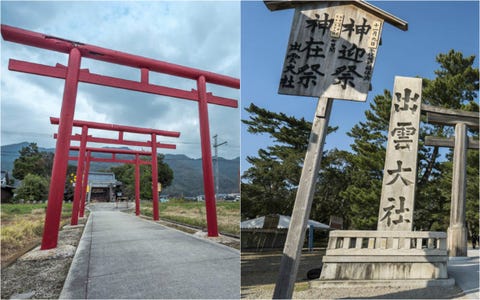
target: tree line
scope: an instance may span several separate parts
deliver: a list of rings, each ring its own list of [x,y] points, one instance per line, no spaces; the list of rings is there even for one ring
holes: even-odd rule
[[[14,201],[22,200],[31,201],[46,200],[48,195],[54,156],[53,152],[40,151],[36,143],[31,143],[19,150],[19,157],[15,159],[12,174],[14,178],[21,181],[19,185],[15,190],[15,196]],[[112,167],[102,171],[114,173],[118,181],[122,182],[120,189],[124,195],[132,199],[134,198],[134,165],[125,164],[116,167]],[[150,165],[141,165],[140,170],[141,194],[142,199],[152,199],[152,169]],[[158,162],[158,178],[163,187],[167,187],[172,183],[174,175],[172,169],[164,161],[164,156],[160,154],[157,156]],[[75,182],[76,166],[72,165],[68,165],[67,170],[67,176],[64,185],[64,200],[72,200],[74,191],[73,183]]]
[[[389,90],[384,90],[383,94],[376,95],[365,113],[365,120],[358,123],[346,134],[354,140],[350,151],[334,149],[323,153],[322,163],[312,207],[311,218],[328,224],[330,216],[343,217],[345,229],[372,230],[376,229],[379,208],[392,96]],[[273,140],[273,144],[265,149],[258,149],[258,156],[247,156],[247,162],[252,165],[242,175],[242,220],[275,213],[290,215],[292,211],[312,123],[283,113],[275,113],[252,104],[245,110],[250,114],[248,119],[241,121],[246,124],[248,133],[269,135]],[[440,148],[424,146],[425,136],[449,137],[453,135],[452,127],[427,124],[422,116],[419,138],[418,173],[413,227],[417,230],[447,231],[449,222],[452,179],[452,149],[447,154],[445,160],[441,160]],[[447,53],[437,55],[436,60],[440,66],[434,79],[423,78],[423,103],[440,107],[478,112],[479,69],[473,67],[475,56],[464,57],[462,53],[452,50]],[[466,218],[469,231],[478,233],[479,207],[479,150],[468,150],[467,165],[467,209]],[[474,131],[469,130],[469,134],[478,140],[478,130]],[[339,128],[329,127],[329,134]]]

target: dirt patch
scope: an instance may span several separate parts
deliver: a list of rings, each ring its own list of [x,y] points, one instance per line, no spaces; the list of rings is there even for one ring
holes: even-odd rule
[[[217,237],[208,237],[208,233],[203,231],[197,231],[194,235],[198,237],[212,241],[235,249],[240,250],[240,239],[234,238],[227,236],[221,235],[221,234]]]
[[[71,263],[73,259],[74,251],[67,255],[53,255],[49,258],[39,257],[39,259],[29,260],[32,256],[32,252],[39,251],[34,249],[25,255],[25,259],[20,258],[8,267],[2,270],[1,279],[1,299],[18,298],[47,299],[57,299],[59,297]],[[58,248],[66,248],[77,247],[83,231],[83,227],[60,230],[58,244]]]
[[[276,251],[272,252],[241,252],[241,298],[254,299],[272,299],[275,284],[278,274],[282,255],[282,251]],[[302,253],[295,288],[296,291],[303,291],[309,288],[307,277],[307,273],[310,269],[317,268],[321,265],[322,256],[326,253],[324,249],[320,249],[315,251]],[[309,297],[313,299],[317,297]]]
[[[242,287],[275,284],[278,274],[282,255],[282,251],[276,251],[274,252],[242,252],[241,257],[241,280]],[[311,269],[320,267],[322,258],[325,253],[324,249],[315,251],[302,253],[299,268],[297,275],[297,282],[307,281],[307,272]]]

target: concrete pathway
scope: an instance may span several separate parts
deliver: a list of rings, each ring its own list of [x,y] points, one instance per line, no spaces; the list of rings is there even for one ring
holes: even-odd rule
[[[480,299],[479,286],[479,252],[478,248],[474,250],[470,248],[467,252],[468,257],[456,258],[450,259],[448,263],[448,271],[449,277],[453,277],[457,286],[461,288],[466,295],[458,299]]]
[[[64,286],[60,298],[101,299],[130,298],[159,298],[163,299],[174,298],[190,299],[197,298],[210,299],[214,298],[231,299],[240,299],[240,252],[234,249],[183,233],[137,217],[120,212],[111,205],[94,206],[91,212]]]

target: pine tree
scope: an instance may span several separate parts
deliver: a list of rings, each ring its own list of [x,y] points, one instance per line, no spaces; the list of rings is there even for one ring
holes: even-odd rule
[[[345,198],[349,205],[349,209],[348,218],[350,222],[350,227],[354,229],[376,229],[377,219],[379,206],[384,163],[385,159],[385,151],[390,112],[391,99],[391,95],[389,91],[385,90],[383,95],[379,95],[375,97],[370,105],[370,109],[365,112],[366,122],[360,122],[352,128],[348,135],[354,139],[354,144],[351,145],[353,153],[347,156],[349,164],[346,172],[349,182],[345,189],[340,195]]]
[[[423,144],[425,136],[450,137],[454,135],[453,127],[449,126],[422,124],[420,135],[419,170],[419,177],[416,196],[416,201],[414,218],[417,229],[446,231],[449,225],[452,178],[452,149],[447,156],[447,161],[439,162],[440,154],[440,147],[425,147]],[[479,108],[477,102],[477,92],[479,88],[479,69],[473,67],[475,56],[464,57],[461,52],[451,50],[447,53],[437,55],[436,60],[441,67],[433,73],[437,76],[433,79],[423,79],[422,103],[447,108],[478,112]],[[478,164],[467,163],[467,213],[469,226],[478,228],[478,187],[475,191],[474,186],[478,186]],[[468,162],[478,160],[478,151],[468,150]],[[469,132],[478,139],[478,130]]]
[[[266,149],[259,149],[257,157],[249,156],[246,161],[252,165],[242,176],[245,181],[242,185],[242,218],[252,218],[262,215],[278,213],[279,214],[291,215],[305,155],[308,145],[308,140],[312,124],[303,118],[299,119],[282,113],[275,113],[251,104],[246,110],[250,115],[250,119],[241,121],[248,125],[247,131],[254,134],[266,134],[273,139],[274,144]],[[330,133],[337,128],[329,128]]]

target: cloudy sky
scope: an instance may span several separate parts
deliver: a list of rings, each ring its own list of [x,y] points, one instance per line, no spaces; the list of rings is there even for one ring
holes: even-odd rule
[[[1,23],[37,32],[164,61],[240,78],[240,3],[231,1],[209,1],[99,2],[19,2],[1,1]],[[59,117],[64,84],[63,80],[16,72],[8,71],[8,62],[10,58],[54,66],[57,62],[67,65],[68,55],[1,40],[1,145],[25,142],[35,142],[42,147],[54,147],[53,133],[58,129],[49,123],[49,116]],[[177,131],[181,132],[180,139],[160,138],[159,141],[177,143],[177,150],[161,150],[165,153],[185,154],[193,158],[201,158],[197,102],[141,93],[95,85],[80,83],[76,102],[75,119]],[[240,156],[240,137],[239,109],[209,105],[210,136],[218,134],[218,142],[228,142],[219,148],[219,157],[232,158]],[[99,74],[134,80],[139,80],[139,70],[82,58],[82,67]],[[189,90],[196,87],[195,81],[150,72],[150,82],[162,85]],[[240,91],[207,84],[207,89],[217,95],[239,100]],[[111,133],[103,131],[90,131],[94,136],[115,137]],[[125,139],[146,140],[146,136],[125,135]],[[74,129],[74,133],[79,133],[79,129]]]

